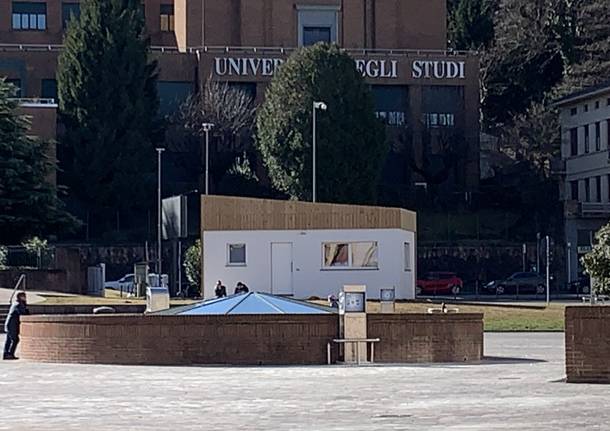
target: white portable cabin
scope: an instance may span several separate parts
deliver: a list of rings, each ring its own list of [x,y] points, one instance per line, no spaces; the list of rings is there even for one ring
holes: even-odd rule
[[[227,293],[231,295],[237,282],[243,282],[252,291],[291,296],[303,299],[318,297],[324,299],[329,295],[339,293],[344,285],[367,285],[367,298],[378,299],[381,289],[395,287],[397,299],[413,299],[415,294],[416,266],[416,216],[414,212],[398,208],[301,202],[216,196],[202,196],[201,221],[203,260],[202,280],[204,298],[213,298],[215,285],[219,279],[227,288]]]

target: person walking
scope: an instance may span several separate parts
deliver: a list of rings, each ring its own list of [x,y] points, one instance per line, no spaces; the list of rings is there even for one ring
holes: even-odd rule
[[[6,360],[13,360],[18,359],[15,354],[19,341],[20,327],[20,316],[29,314],[29,311],[27,307],[27,300],[25,292],[19,292],[16,296],[16,302],[12,304],[6,319],[4,327],[6,334],[6,339],[4,348],[3,359]]]
[[[218,281],[215,288],[215,292],[216,298],[222,298],[227,296],[226,287],[222,284],[221,280],[218,280]]]

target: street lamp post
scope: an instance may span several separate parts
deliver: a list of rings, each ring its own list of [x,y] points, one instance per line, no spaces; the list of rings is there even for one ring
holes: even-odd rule
[[[209,195],[209,133],[215,125],[211,123],[203,123],[202,128],[205,134],[205,195]]]
[[[157,179],[158,184],[157,191],[158,218],[157,231],[157,270],[159,278],[159,285],[161,285],[162,265],[162,192],[161,177],[162,157],[162,153],[166,150],[163,148],[155,148],[158,154],[158,158],[157,160],[158,164]]]
[[[327,111],[327,105],[323,102],[319,102],[314,101],[312,113],[313,113],[312,150],[312,201],[316,203],[316,111],[319,109],[323,111]]]

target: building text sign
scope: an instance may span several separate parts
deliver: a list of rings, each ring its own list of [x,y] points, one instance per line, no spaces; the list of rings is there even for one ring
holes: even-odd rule
[[[272,77],[285,60],[281,58],[239,57],[215,57],[213,71],[216,76],[223,77],[235,76],[240,77]],[[411,78],[416,79],[450,80],[459,79],[465,79],[465,61],[433,60],[411,60]],[[356,67],[363,77],[373,79],[398,79],[400,67],[398,60],[378,59],[354,59]]]

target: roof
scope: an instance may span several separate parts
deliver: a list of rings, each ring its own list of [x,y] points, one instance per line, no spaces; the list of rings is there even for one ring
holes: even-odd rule
[[[319,230],[326,229],[330,230],[345,229],[400,229],[416,232],[416,212],[399,208],[292,201],[204,195],[201,199],[201,228],[205,231],[275,230]]]
[[[598,96],[606,93],[610,93],[610,80],[606,80],[596,85],[590,86],[578,91],[572,93],[558,99],[552,104],[558,107],[572,104],[582,100]]]
[[[263,314],[332,314],[337,312],[332,308],[265,293],[249,292],[216,299],[208,300],[184,307],[178,307],[163,311],[156,314],[189,315],[240,315]]]

